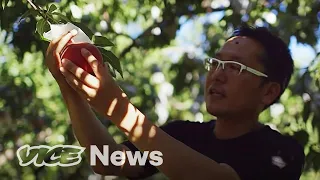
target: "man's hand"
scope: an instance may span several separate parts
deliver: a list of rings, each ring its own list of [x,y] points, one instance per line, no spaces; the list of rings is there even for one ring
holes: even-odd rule
[[[77,33],[77,31],[75,30],[73,30],[63,35],[58,38],[51,41],[47,49],[46,54],[45,63],[51,73],[58,83],[62,83],[65,82],[65,79],[61,73],[59,69],[61,66],[61,60],[60,56],[61,52],[68,43]]]
[[[76,65],[71,61],[67,59],[62,59],[62,65],[60,68],[60,70],[65,77],[67,82],[82,98],[86,99],[95,110],[102,114],[111,116],[111,112],[109,112],[112,104],[112,102],[109,102],[114,100],[122,94],[121,90],[112,77],[107,66],[96,59],[88,50],[83,48],[81,51],[81,53],[87,60],[93,70],[95,77]]]

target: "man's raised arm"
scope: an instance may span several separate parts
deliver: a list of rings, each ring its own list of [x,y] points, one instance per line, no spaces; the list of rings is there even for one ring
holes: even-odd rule
[[[68,83],[78,94],[88,101],[95,110],[109,118],[114,124],[126,134],[131,142],[141,151],[160,151],[163,155],[163,164],[156,167],[163,173],[171,179],[220,179],[229,180],[239,179],[237,174],[230,166],[222,165],[199,153],[175,139],[156,126],[150,121],[136,108],[131,104],[129,100],[114,80],[110,74],[107,67],[97,61],[97,60],[87,49],[82,49],[82,55],[87,59],[96,76],[91,75],[68,60],[63,60],[62,63],[61,73],[65,76]]]
[[[60,58],[59,56],[60,52],[67,43],[77,32],[71,32],[51,42],[48,48],[46,58],[46,64],[54,77],[58,83],[67,107],[71,121],[74,132],[77,138],[81,145],[86,148],[87,157],[90,157],[90,145],[96,145],[102,153],[103,145],[109,145],[109,152],[111,153],[118,150],[122,151],[124,150],[128,150],[127,146],[117,144],[114,140],[112,136],[108,133],[106,128],[96,117],[88,103],[83,99],[68,85],[63,76],[59,70],[60,65]],[[109,165],[110,166],[104,166],[98,159],[96,166],[92,166],[94,171],[100,174],[126,176],[136,176],[137,173],[143,170],[141,167],[135,166],[128,166],[127,161],[123,167]]]

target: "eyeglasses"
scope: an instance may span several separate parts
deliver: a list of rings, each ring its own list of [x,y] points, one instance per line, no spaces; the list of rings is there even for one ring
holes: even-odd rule
[[[224,61],[214,58],[209,58],[205,59],[205,69],[209,71],[213,69],[214,69],[214,71],[218,70],[219,67],[222,66],[222,68],[225,72],[236,75],[240,75],[240,74],[243,70],[247,70],[249,72],[258,76],[267,77],[268,77],[267,75],[261,72],[235,61]]]

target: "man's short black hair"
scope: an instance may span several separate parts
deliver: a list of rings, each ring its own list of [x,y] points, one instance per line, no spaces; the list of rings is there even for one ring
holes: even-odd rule
[[[253,39],[259,42],[264,48],[264,53],[261,58],[262,63],[265,69],[265,72],[268,76],[267,81],[275,82],[280,84],[281,90],[279,96],[272,103],[265,107],[265,109],[271,105],[279,101],[281,96],[287,87],[293,73],[294,66],[290,51],[286,43],[281,39],[277,36],[273,35],[267,28],[263,27],[252,27],[245,24],[240,27],[234,31],[230,38],[237,36],[245,36]]]

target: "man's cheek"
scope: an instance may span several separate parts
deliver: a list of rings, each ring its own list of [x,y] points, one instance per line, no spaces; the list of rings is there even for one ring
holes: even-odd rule
[[[227,93],[228,104],[229,104],[234,107],[238,107],[237,108],[246,104],[249,97],[247,96],[249,96],[246,91],[242,88],[239,88],[233,87],[229,89],[232,90],[227,92],[228,94]]]

